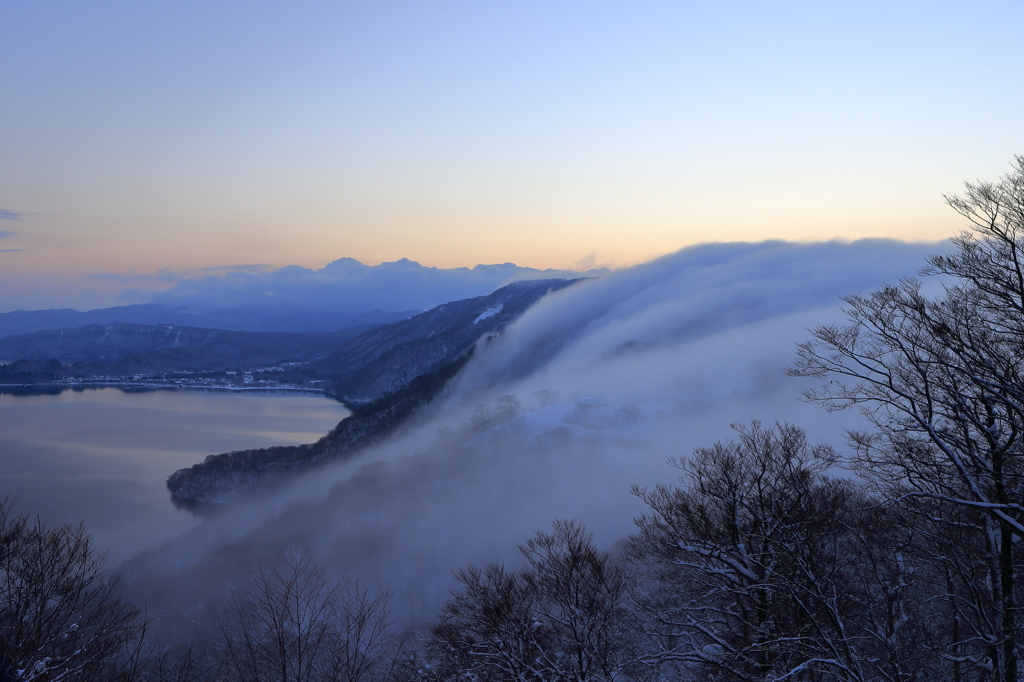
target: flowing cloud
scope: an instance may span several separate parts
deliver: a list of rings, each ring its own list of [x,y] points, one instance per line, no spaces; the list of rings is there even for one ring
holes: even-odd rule
[[[0,230],[0,239],[8,238],[10,237],[17,236],[19,233],[11,231]]]
[[[228,511],[128,565],[133,595],[157,608],[176,609],[171,601],[195,605],[222,593],[251,566],[303,547],[316,560],[373,588],[398,587],[397,600],[403,622],[416,623],[431,618],[452,585],[451,571],[470,562],[517,562],[516,545],[557,518],[576,518],[587,524],[606,547],[630,532],[641,503],[627,491],[631,483],[646,485],[675,478],[666,460],[730,435],[729,424],[753,419],[794,421],[806,427],[812,437],[842,445],[843,428],[856,424],[856,414],[830,415],[796,400],[805,382],[785,377],[784,372],[808,327],[842,319],[839,297],[913,274],[926,255],[945,247],[876,240],[850,243],[795,244],[780,242],[704,245],[561,290],[544,298],[500,336],[483,343],[447,396],[401,436],[295,482],[279,496]],[[516,394],[529,410],[520,418],[467,439],[457,437],[496,397]]]
[[[0,253],[8,253],[21,252],[24,250],[20,249],[0,249]]]
[[[473,390],[483,386],[516,380],[536,371],[557,356],[585,367],[599,359],[677,346],[733,328],[820,307],[835,307],[841,294],[862,290],[911,273],[927,253],[936,251],[939,245],[908,244],[889,240],[863,240],[849,244],[840,242],[797,244],[778,241],[758,243],[711,244],[693,247],[639,266],[611,274],[545,299],[506,333],[499,343],[488,345],[487,354],[501,353],[490,359],[474,361],[463,382]]]
[[[24,214],[8,210],[0,209],[0,220],[19,220]]]

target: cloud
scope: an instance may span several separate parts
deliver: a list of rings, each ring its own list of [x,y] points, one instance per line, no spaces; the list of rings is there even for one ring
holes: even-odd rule
[[[20,233],[10,231],[0,230],[0,239],[16,236]]]
[[[488,354],[502,353],[490,359],[474,361],[464,381],[484,386],[523,377],[559,357],[565,362],[587,363],[614,353],[624,344],[639,344],[645,348],[675,346],[731,328],[818,307],[836,305],[840,294],[863,290],[911,273],[924,256],[941,247],[934,244],[910,244],[888,240],[864,240],[848,244],[840,242],[801,244],[778,241],[699,245],[577,286],[549,298],[528,312],[498,343],[488,346]]]
[[[842,319],[839,296],[869,289],[914,273],[926,255],[944,247],[870,239],[852,243],[797,244],[781,242],[703,245],[569,287],[544,298],[498,337],[480,344],[471,362],[447,394],[402,435],[294,482],[279,498],[228,511],[133,563],[135,596],[159,610],[161,593],[189,606],[206,598],[202,591],[221,592],[250,566],[298,547],[309,548],[315,559],[373,588],[397,587],[397,607],[405,623],[431,619],[452,585],[451,571],[470,562],[517,562],[516,545],[558,517],[585,522],[605,547],[630,532],[641,505],[627,487],[673,481],[676,472],[664,462],[730,435],[729,424],[754,419],[791,421],[805,426],[812,437],[841,445],[843,428],[855,425],[855,414],[831,415],[796,400],[806,380],[787,379],[783,372],[809,327]],[[470,421],[477,405],[507,394],[517,395],[530,409],[517,426],[491,430],[461,443],[444,436]],[[601,406],[590,422],[580,423],[578,400]],[[559,396],[544,408],[534,395]]]
[[[592,269],[596,266],[597,256],[597,251],[591,251],[591,252],[574,263],[574,266],[578,269],[584,271]]]
[[[24,214],[8,210],[0,209],[0,220],[17,220],[21,218]]]
[[[8,253],[21,252],[24,250],[20,249],[0,249],[0,253]]]

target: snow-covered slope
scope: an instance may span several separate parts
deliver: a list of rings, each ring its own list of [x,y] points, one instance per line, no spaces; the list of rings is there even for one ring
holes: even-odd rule
[[[415,377],[432,372],[466,352],[481,336],[500,332],[545,294],[565,288],[574,280],[550,279],[517,282],[503,287],[488,295],[447,303],[397,323],[372,329],[343,345],[337,352],[316,363],[316,370],[334,380],[334,393],[346,403],[354,405],[375,400],[405,385]]]
[[[435,398],[469,359],[469,351],[485,334],[497,334],[545,294],[569,286],[568,280],[541,280],[511,284],[487,296],[448,303],[404,321],[365,332],[318,365],[319,372],[335,376],[337,390],[353,409],[353,413],[317,443],[211,455],[203,462],[171,474],[167,485],[175,501],[186,506],[195,502],[227,502],[241,500],[280,484],[285,478],[328,461],[343,458],[382,439],[399,428]]]

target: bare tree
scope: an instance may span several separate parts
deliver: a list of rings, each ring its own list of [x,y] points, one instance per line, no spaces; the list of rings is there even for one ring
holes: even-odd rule
[[[552,534],[539,533],[520,548],[529,563],[523,575],[527,588],[537,596],[537,605],[533,607],[538,629],[544,627],[558,644],[556,653],[545,651],[548,668],[558,672],[550,678],[576,681],[617,679],[628,670],[637,672],[631,634],[626,626],[630,618],[627,599],[628,589],[627,574],[607,554],[596,549],[592,535],[575,521],[555,521]]]
[[[493,409],[485,403],[482,403],[477,405],[470,420],[469,427],[470,433],[474,435],[492,428],[496,423]]]
[[[691,459],[673,462],[684,472],[679,485],[633,490],[651,509],[637,521],[640,531],[631,544],[631,555],[651,572],[638,601],[647,617],[651,662],[672,665],[705,680],[909,680],[922,673],[922,641],[904,616],[916,598],[907,569],[890,554],[893,547],[868,521],[880,515],[876,504],[852,484],[822,474],[834,454],[828,447],[810,448],[801,429],[786,424],[767,429],[755,422],[749,428],[736,426],[740,439],[698,449]],[[885,592],[887,582],[901,587]]]
[[[517,396],[509,394],[498,396],[495,400],[495,418],[498,423],[508,423],[514,427],[520,425],[525,411],[524,406]]]
[[[552,534],[539,533],[520,548],[528,562],[522,570],[509,572],[495,563],[482,568],[471,566],[455,574],[462,587],[444,607],[439,623],[432,628],[430,647],[439,667],[433,676],[438,679],[606,681],[622,678],[641,679],[645,669],[640,667],[632,644],[637,640],[628,624],[626,572],[594,547],[592,536],[574,521],[556,521]]]
[[[394,621],[389,604],[393,592],[388,591],[373,595],[356,584],[342,592],[337,611],[338,636],[334,637],[328,649],[330,656],[330,682],[358,682],[389,679],[403,648],[404,638],[395,635],[390,631]]]
[[[489,564],[483,568],[472,565],[455,572],[456,580],[463,585],[445,605],[438,622],[431,629],[429,647],[434,669],[430,677],[441,680],[468,679],[491,680],[497,682],[542,679],[534,664],[540,657],[544,643],[533,630],[534,595],[527,589],[520,575],[497,564]]]
[[[141,611],[120,600],[116,579],[104,571],[104,556],[93,549],[90,536],[83,526],[61,525],[49,528],[39,521],[31,523],[26,516],[15,515],[9,502],[0,501],[0,679],[49,681],[64,680],[130,680],[137,673],[146,632],[146,622]]]
[[[286,562],[283,569],[261,566],[251,572],[251,586],[234,594],[227,614],[218,615],[223,651],[223,671],[227,679],[249,682],[362,682],[387,678],[397,658],[401,644],[389,635],[392,622],[388,592],[375,596],[346,582],[329,579],[324,567],[311,564],[308,557],[301,556]]]
[[[191,642],[186,645],[181,645],[175,649],[166,649],[158,646],[149,658],[140,678],[149,682],[211,682],[217,679],[218,667],[217,662],[202,654],[197,654],[195,644]]]
[[[926,523],[943,522],[949,533],[968,533],[985,554],[988,576],[961,594],[952,585],[947,598],[952,604],[970,596],[974,637],[947,641],[949,655],[976,666],[975,673],[1007,682],[1017,682],[1022,642],[1019,618],[1021,591],[1016,571],[1021,559],[1017,544],[1024,536],[1024,233],[1024,157],[1017,157],[1012,171],[996,183],[967,183],[965,195],[946,198],[949,204],[969,220],[969,229],[954,239],[955,253],[931,257],[921,275],[941,275],[943,294],[929,299],[918,281],[909,279],[864,296],[845,297],[848,324],[817,327],[812,341],[801,344],[793,374],[825,378],[823,388],[806,393],[807,398],[831,410],[860,407],[873,429],[850,434],[856,452],[849,462],[872,479],[886,495],[915,509]]]

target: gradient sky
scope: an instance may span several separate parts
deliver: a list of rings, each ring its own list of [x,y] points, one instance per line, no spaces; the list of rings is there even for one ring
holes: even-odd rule
[[[114,280],[87,277],[251,264],[318,266],[345,255],[371,264],[407,257],[438,268],[510,261],[537,268],[635,263],[695,242],[777,237],[800,240],[878,236],[935,241],[956,232],[962,222],[941,200],[968,178],[995,179],[1024,148],[1024,91],[1020,69],[1024,2],[600,3],[532,2],[0,2],[0,309],[112,305],[121,291]]]

